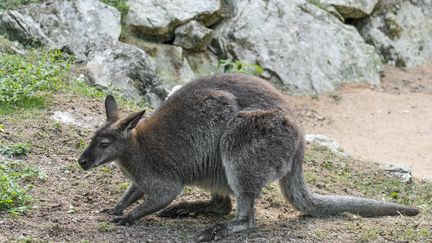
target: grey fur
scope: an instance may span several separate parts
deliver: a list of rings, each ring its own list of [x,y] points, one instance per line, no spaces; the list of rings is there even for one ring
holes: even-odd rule
[[[144,195],[144,201],[127,215],[113,219],[120,225],[132,224],[136,219],[163,209],[175,199],[186,185],[195,185],[210,190],[213,196],[210,202],[183,203],[169,207],[161,212],[161,216],[173,217],[200,213],[227,214],[231,209],[230,195],[237,197],[237,214],[235,220],[210,226],[198,234],[196,240],[203,241],[223,238],[230,234],[255,227],[254,203],[264,185],[275,180],[279,180],[284,197],[296,208],[305,214],[314,216],[331,215],[343,212],[350,212],[366,216],[394,215],[398,214],[415,215],[419,213],[417,209],[391,203],[347,196],[325,196],[312,193],[305,184],[303,176],[303,168],[304,138],[302,130],[297,126],[286,101],[281,93],[259,78],[240,74],[225,74],[200,79],[187,84],[173,95],[151,116],[138,122],[144,112],[139,112],[124,118],[119,118],[117,106],[110,95],[106,100],[107,122],[96,134],[79,161],[84,170],[111,161],[116,160],[124,173],[133,183],[115,208],[104,211],[112,214],[121,215],[122,211]]]

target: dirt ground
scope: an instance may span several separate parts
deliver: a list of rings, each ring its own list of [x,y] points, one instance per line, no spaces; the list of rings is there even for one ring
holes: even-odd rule
[[[127,185],[118,168],[111,166],[103,166],[90,171],[82,171],[76,161],[89,140],[95,127],[104,119],[103,101],[74,94],[56,94],[51,109],[36,113],[16,114],[0,119],[5,128],[0,135],[0,139],[8,143],[31,143],[31,151],[26,159],[29,164],[45,171],[47,175],[46,181],[35,181],[31,192],[34,202],[26,214],[19,216],[0,214],[0,242],[30,242],[35,241],[70,242],[191,242],[196,232],[208,225],[233,218],[236,210],[224,217],[197,217],[181,219],[166,219],[151,215],[130,227],[114,226],[108,222],[113,218],[100,212],[104,208],[113,207]],[[361,86],[344,88],[336,92],[318,97],[290,98],[300,119],[308,133],[320,133],[330,136],[341,144],[352,155],[380,162],[403,162],[413,166],[415,175],[422,176],[432,169],[427,163],[431,160],[431,143],[427,140],[431,133],[431,109],[432,79],[428,68],[408,71],[386,68],[386,75],[382,87],[374,88]],[[271,186],[266,188],[257,203],[257,229],[229,237],[221,242],[297,242],[431,242],[432,216],[427,213],[414,217],[396,217],[364,218],[353,215],[345,215],[327,218],[313,218],[303,217],[283,200],[276,187]],[[342,185],[335,181],[327,181],[321,178],[327,176],[316,169],[317,182],[312,185],[313,189],[323,193],[338,193],[362,196],[364,192],[352,189],[349,180]],[[196,188],[187,188],[175,202],[207,199],[209,194]],[[382,176],[375,165],[352,161],[353,166],[357,166],[366,174]],[[71,115],[75,120],[69,124],[59,123],[51,118],[59,113]]]
[[[404,70],[392,67],[386,65],[381,87],[370,87],[366,85],[348,85],[332,93],[316,97],[305,97],[292,99],[300,114],[303,114],[303,124],[307,133],[314,134],[323,134],[331,138],[340,144],[342,148],[354,157],[385,164],[404,164],[410,166],[413,170],[413,176],[432,179],[432,65],[408,70]]]

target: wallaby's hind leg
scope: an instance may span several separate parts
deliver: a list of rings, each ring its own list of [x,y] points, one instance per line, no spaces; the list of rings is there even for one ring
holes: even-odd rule
[[[229,122],[228,126],[221,139],[220,147],[222,160],[227,180],[230,187],[237,199],[237,214],[234,220],[224,223],[220,223],[209,227],[199,233],[196,239],[198,241],[206,241],[223,238],[233,233],[239,232],[254,228],[255,224],[254,204],[256,199],[259,195],[263,186],[267,183],[283,176],[290,170],[292,157],[296,148],[296,142],[297,130],[286,119],[283,113],[279,111],[249,111],[245,112],[240,112]]]
[[[123,214],[123,210],[125,209],[141,198],[144,194],[144,193],[139,190],[135,185],[131,184],[127,190],[125,192],[121,199],[118,203],[114,208],[109,208],[102,210],[102,212],[113,215],[121,215]]]
[[[208,215],[223,215],[227,214],[231,212],[232,208],[231,198],[227,195],[212,194],[212,197],[210,201],[190,202],[184,202],[176,204],[165,209],[158,214],[159,216],[163,217],[176,218],[181,217],[196,216],[201,214]]]

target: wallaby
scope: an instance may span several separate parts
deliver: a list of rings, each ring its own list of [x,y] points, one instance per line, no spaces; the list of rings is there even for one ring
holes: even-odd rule
[[[195,80],[187,84],[168,98],[164,104],[148,118],[142,119],[144,111],[138,112],[125,117],[120,116],[116,102],[111,95],[105,99],[106,122],[95,134],[89,146],[78,160],[83,169],[87,170],[111,161],[116,161],[123,172],[132,182],[120,201],[115,207],[103,211],[116,215],[122,215],[123,210],[144,196],[144,201],[125,216],[117,217],[112,221],[120,225],[127,225],[144,216],[160,211],[160,216],[175,217],[199,213],[208,214],[228,214],[231,210],[230,194],[237,198],[237,210],[235,219],[228,222],[216,224],[205,229],[196,236],[196,241],[205,241],[223,238],[233,233],[250,229],[255,226],[254,203],[264,185],[278,179],[283,196],[296,208],[307,215],[318,216],[334,215],[343,212],[348,212],[364,216],[401,215],[413,216],[419,213],[418,209],[387,202],[348,196],[335,196],[319,195],[310,191],[305,183],[303,174],[304,136],[289,109],[287,101],[279,91],[260,78],[242,74],[222,74]],[[164,209],[179,195],[184,187],[190,185],[198,186],[209,190],[212,194],[212,199],[207,202],[181,203]]]

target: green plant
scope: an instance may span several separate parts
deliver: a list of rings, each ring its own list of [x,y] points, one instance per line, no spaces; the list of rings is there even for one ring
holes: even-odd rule
[[[100,1],[106,4],[115,7],[120,13],[123,20],[124,16],[128,13],[129,8],[125,0],[102,0]]]
[[[0,107],[3,113],[13,112],[18,108],[35,108],[44,106],[46,100],[46,96],[60,89],[64,84],[63,80],[66,79],[70,69],[70,60],[62,55],[62,51],[54,51],[50,52],[33,50],[27,55],[23,56],[17,55],[6,55],[0,56]]]
[[[107,222],[102,222],[97,225],[97,230],[100,232],[107,232],[112,231],[115,227],[115,225],[111,223]]]
[[[84,80],[80,79],[76,79],[76,80],[70,82],[67,88],[78,94],[84,95],[84,96],[88,97],[97,98],[101,98],[105,97],[105,95],[103,91],[87,84]]]
[[[18,144],[6,145],[0,145],[0,154],[4,155],[10,158],[11,157],[13,157],[26,156],[27,154],[30,150],[30,148],[28,144],[20,143],[16,143]]]
[[[258,76],[262,74],[264,71],[262,67],[257,64],[252,64],[246,63],[242,61],[229,59],[225,59],[223,60],[219,60],[218,64],[218,68],[222,69],[223,72],[228,73],[236,72],[239,73],[245,73]]]
[[[0,211],[6,211],[13,214],[19,214],[25,211],[32,201],[32,197],[28,195],[28,191],[32,189],[32,185],[27,183],[36,179],[45,180],[46,174],[42,171],[38,169],[31,167],[25,166],[22,162],[6,161],[0,161]],[[23,186],[20,184],[24,184]]]

